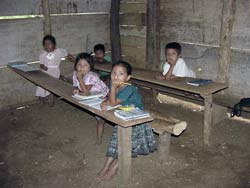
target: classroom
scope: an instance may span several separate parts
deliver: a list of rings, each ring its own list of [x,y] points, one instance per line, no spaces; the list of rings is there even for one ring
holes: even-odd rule
[[[0,188],[27,188],[31,187],[52,188],[177,188],[250,188],[250,89],[250,34],[249,25],[250,5],[249,0],[66,0],[0,0],[0,7],[0,97]]]

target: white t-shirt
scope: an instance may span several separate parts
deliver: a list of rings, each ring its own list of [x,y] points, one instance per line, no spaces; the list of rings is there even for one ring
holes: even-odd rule
[[[182,58],[179,58],[176,63],[173,70],[172,74],[175,76],[180,77],[190,77],[195,78],[195,75],[193,71],[187,67],[186,63],[185,62]],[[170,67],[170,65],[166,62],[163,67],[163,73],[161,73],[165,76],[167,73]]]

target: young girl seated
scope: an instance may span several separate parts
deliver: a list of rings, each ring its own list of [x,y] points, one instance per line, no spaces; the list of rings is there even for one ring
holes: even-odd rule
[[[106,111],[107,105],[115,106],[119,104],[124,105],[133,105],[138,108],[143,109],[143,105],[141,99],[141,97],[136,87],[132,85],[122,84],[128,82],[131,76],[132,69],[129,63],[122,61],[113,64],[112,68],[111,77],[111,90],[110,94],[109,99],[101,104],[101,108]],[[137,155],[146,155],[150,153],[155,151],[155,142],[153,133],[151,127],[149,123],[137,125],[132,127],[132,157],[137,157]],[[118,139],[117,126],[114,126],[112,135],[107,151],[107,159],[101,171],[97,175],[97,179],[107,180],[111,179],[116,173],[118,168],[118,163],[117,159],[118,155]]]
[[[185,62],[181,57],[181,47],[179,43],[173,42],[172,43],[168,43],[165,48],[166,62],[163,67],[163,71],[162,75],[158,76],[157,75],[157,79],[162,80],[167,79],[165,80],[170,80],[175,78],[178,77],[195,77],[195,75],[193,71],[187,67],[186,63]]]
[[[74,87],[73,94],[77,94],[82,93],[86,95],[90,93],[91,92],[100,92],[102,93],[104,97],[108,94],[109,90],[108,88],[102,80],[100,80],[99,76],[95,73],[91,71],[93,68],[93,59],[91,55],[87,53],[80,53],[76,58],[74,67],[73,80],[73,85]],[[97,137],[97,144],[100,144],[101,142],[102,135],[105,121],[102,119],[98,117],[96,117],[97,121],[97,131],[96,129]]]
[[[60,68],[59,68],[61,61],[62,58],[67,57],[71,60],[75,58],[64,49],[56,48],[56,42],[55,38],[51,35],[48,35],[43,38],[43,42],[44,50],[40,55],[39,57],[40,63],[40,67],[42,71],[54,77],[59,79],[60,75]],[[38,87],[36,91],[36,96],[38,96],[40,101],[40,103],[44,104],[45,102],[46,97],[48,96],[50,104],[50,106],[54,106],[54,95],[40,87]]]

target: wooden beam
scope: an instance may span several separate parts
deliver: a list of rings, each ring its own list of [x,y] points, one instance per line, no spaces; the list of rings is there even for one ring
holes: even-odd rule
[[[170,146],[171,134],[167,133],[165,133],[161,135],[160,134],[159,139],[158,151],[159,157],[159,162],[164,165],[165,164],[168,162],[170,150]]]
[[[132,127],[123,128],[119,126],[118,127],[118,173],[121,179],[124,184],[128,184],[130,182],[131,178],[131,165],[132,159],[131,161],[132,147],[132,137],[131,139],[132,133]]]
[[[49,0],[42,0],[42,7],[44,19],[43,21],[44,21],[43,23],[44,35],[47,35],[52,33],[51,30],[51,22],[50,13],[50,9]]]
[[[203,137],[204,135],[203,140],[204,146],[210,146],[210,139],[211,129],[213,117],[212,118],[213,108],[213,97],[212,95],[208,95],[206,96],[202,96],[204,99],[204,120]]]
[[[218,69],[218,73],[217,80],[220,82],[228,84],[229,74],[228,76],[229,70],[229,66],[231,59],[231,38],[234,21],[236,8],[236,0],[223,0],[222,20],[221,21],[220,40],[220,57]]]
[[[112,57],[112,61],[115,62],[119,60],[121,60],[121,44],[120,37],[119,22],[119,18],[120,4],[120,0],[113,0],[111,1],[110,18],[110,33],[111,45]]]
[[[146,48],[146,68],[153,69],[159,68],[158,67],[160,63],[160,33],[159,24],[160,4],[160,0],[147,0],[147,29]]]

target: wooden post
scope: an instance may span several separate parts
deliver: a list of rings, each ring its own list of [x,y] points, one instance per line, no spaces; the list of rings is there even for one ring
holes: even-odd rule
[[[119,22],[119,18],[120,4],[120,0],[112,0],[111,2],[110,19],[110,35],[111,43],[112,57],[112,61],[115,62],[119,60],[121,60],[121,46],[120,37]]]
[[[160,61],[160,37],[159,22],[160,4],[160,0],[147,0],[147,28],[146,47],[146,68],[150,69],[154,69],[158,68]]]
[[[167,133],[163,133],[165,134],[159,135],[159,143],[158,148],[159,160],[161,164],[166,164],[168,160],[169,157],[170,147],[171,134]]]
[[[228,74],[229,70],[229,66],[231,58],[231,38],[234,21],[236,8],[236,0],[223,0],[223,6],[222,17],[220,35],[220,58],[219,62],[218,71],[217,81],[228,84],[228,81],[229,76]]]
[[[121,177],[124,184],[125,184],[129,183],[131,176],[131,161],[132,145],[131,141],[132,131],[132,127],[123,128],[123,127],[118,126],[118,173],[120,177]]]
[[[44,19],[44,25],[43,23],[44,29],[44,35],[52,34],[51,33],[51,24],[50,11],[49,0],[42,0],[42,7]]]
[[[204,99],[204,120],[203,137],[203,141],[205,146],[209,146],[210,144],[210,135],[212,123],[213,118],[212,116],[213,112],[213,108],[212,95],[208,95],[206,96],[202,96]]]

